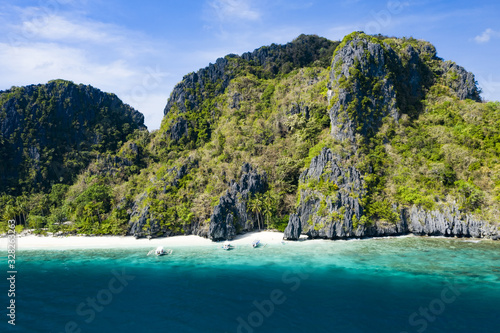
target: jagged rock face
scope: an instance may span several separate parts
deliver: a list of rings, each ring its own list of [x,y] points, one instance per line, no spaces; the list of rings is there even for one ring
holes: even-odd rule
[[[473,73],[467,71],[462,67],[457,65],[453,62],[449,61],[444,61],[441,66],[443,71],[446,76],[446,82],[450,88],[454,90],[456,94],[459,99],[469,99],[480,102],[481,100],[479,93]]]
[[[433,84],[434,80],[430,67],[424,62],[430,59],[437,61],[436,52],[433,46],[423,41],[413,41],[414,45],[395,42],[391,45],[363,34],[355,33],[346,38],[335,52],[332,64],[330,90],[328,94],[330,105],[331,133],[336,140],[348,140],[356,144],[358,134],[366,138],[376,134],[384,117],[390,116],[397,122],[401,113],[416,113],[426,88]],[[496,237],[499,231],[490,229],[485,222],[476,219],[470,215],[462,215],[457,208],[444,207],[440,210],[428,211],[416,207],[399,211],[400,218],[398,222],[392,223],[382,221],[372,222],[365,220],[360,221],[363,215],[362,199],[365,193],[362,175],[354,166],[346,166],[352,162],[349,156],[345,158],[335,155],[328,149],[323,149],[320,155],[312,159],[310,166],[300,177],[300,200],[297,213],[291,215],[285,234],[286,239],[298,239],[297,229],[309,236],[332,239],[354,237],[398,235],[407,234],[482,237]],[[473,75],[452,63],[446,62],[441,64],[443,70],[453,80],[447,82],[460,99],[468,98],[479,99]],[[334,183],[338,188],[334,191],[324,189],[327,181]],[[356,145],[353,145],[351,156],[355,153]]]
[[[240,231],[249,231],[254,229],[255,225],[255,220],[247,210],[246,201],[256,193],[264,193],[267,189],[267,176],[265,172],[261,174],[254,170],[250,164],[247,163],[242,166],[242,173],[239,182],[231,181],[230,187],[226,193],[220,199],[219,204],[215,207],[210,219],[208,237],[213,240],[218,240],[231,239]]]
[[[287,73],[294,69],[306,66],[317,62],[321,65],[327,66],[337,42],[333,42],[321,37],[302,35],[292,42],[282,45],[273,45],[257,49],[252,52],[244,53],[241,57],[233,54],[217,59],[216,63],[184,76],[183,80],[175,86],[164,110],[165,116],[171,113],[182,115],[190,111],[198,111],[206,99],[217,97],[225,92],[230,82],[237,74],[238,61],[245,61],[254,66],[261,66],[272,76],[279,72]],[[188,135],[188,129],[194,125],[182,120],[178,120],[171,124],[167,134],[172,141],[178,141],[183,137]],[[241,96],[235,94],[232,107],[238,109],[241,101]]]
[[[291,214],[290,217],[289,222],[284,232],[284,237],[282,238],[289,240],[297,240],[299,239],[302,232],[302,228],[300,218],[295,214]]]
[[[435,48],[431,44],[422,41],[416,42],[415,47],[410,44],[403,46],[397,46],[396,50],[389,44],[362,34],[353,34],[340,45],[335,52],[332,65],[330,90],[328,94],[331,104],[330,115],[332,127],[331,131],[334,138],[341,140],[347,140],[355,141],[356,134],[368,137],[376,134],[383,118],[390,115],[397,122],[402,113],[414,115],[421,111],[422,107],[421,103],[425,90],[434,83],[436,75],[445,75],[446,84],[454,91],[459,99],[472,99],[480,102],[479,92],[473,74],[449,61],[441,62],[441,71],[433,72],[427,61],[431,59],[437,61]]]
[[[187,136],[188,134],[188,123],[186,119],[182,117],[179,117],[175,123],[171,127],[167,132],[167,133],[171,138],[172,140],[176,141],[180,140],[183,136]]]
[[[162,179],[165,183],[163,191],[165,193],[168,187],[178,187],[180,180],[189,173],[190,170],[198,166],[198,160],[194,160],[188,159],[187,163],[183,164],[178,167],[174,167],[167,170],[167,174],[169,179]]]
[[[203,92],[206,88],[206,83],[215,84],[220,83],[220,87],[215,91],[215,95],[223,93],[227,87],[231,78],[234,76],[226,70],[228,63],[227,58],[218,58],[215,63],[197,71],[184,76],[183,80],[175,86],[164,110],[164,115],[167,115],[175,106],[180,114],[185,113],[190,109],[194,109],[199,107],[201,102],[200,98]],[[230,55],[229,58],[236,56]]]
[[[295,238],[292,233],[300,227],[302,232],[311,237],[319,237],[332,239],[361,236],[362,228],[354,225],[356,220],[363,215],[361,200],[365,192],[363,188],[363,180],[359,171],[354,167],[343,167],[341,157],[332,153],[330,149],[324,148],[318,156],[312,159],[310,166],[300,177],[300,183],[305,186],[300,191],[300,201],[296,216],[291,214],[288,227],[291,237]],[[311,189],[307,184],[313,184]]]
[[[396,94],[394,84],[391,79],[388,79],[389,53],[379,44],[357,36],[336,51],[332,64],[331,78],[332,82],[334,103],[330,111],[332,137],[341,140],[349,139],[354,142],[356,132],[364,136],[373,135],[376,131],[382,118],[388,114],[397,120],[399,115],[396,105]]]
[[[487,222],[480,220],[469,214],[462,214],[456,205],[442,206],[440,210],[427,211],[423,209],[414,206],[405,213],[409,223],[408,227],[408,231],[416,235],[447,236],[470,237],[474,237],[478,238],[483,237],[491,238],[499,235],[498,230],[490,226]]]
[[[290,109],[288,113],[292,115],[298,114],[302,114],[305,118],[305,119],[309,119],[310,116],[309,111],[309,107],[303,103],[303,102],[299,104],[295,102],[293,102]]]

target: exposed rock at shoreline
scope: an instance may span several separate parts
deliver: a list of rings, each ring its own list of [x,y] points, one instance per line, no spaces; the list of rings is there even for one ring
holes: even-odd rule
[[[411,234],[419,236],[471,237],[472,238],[485,238],[495,240],[500,240],[500,231],[497,227],[492,225],[485,221],[478,219],[472,215],[462,213],[454,203],[450,205],[443,205],[437,210],[426,210],[420,207],[414,206],[408,209],[402,209],[399,222],[393,223],[382,221],[378,221],[373,225],[365,226],[359,224],[357,228],[353,228],[352,224],[342,224],[343,234],[333,233],[328,234],[324,232],[311,232],[310,229],[301,233],[307,235],[311,238],[339,239],[354,238],[395,236]],[[292,232],[303,227],[300,218],[293,214],[285,231],[284,239],[295,240],[299,239],[300,235]],[[336,228],[337,224],[328,224],[329,229]]]
[[[302,173],[299,186],[300,198],[296,214],[291,214],[285,233],[285,239],[298,239],[301,233],[313,238],[339,239],[357,237],[374,237],[406,234],[469,237],[494,237],[500,233],[484,221],[479,220],[469,214],[464,214],[454,205],[441,206],[438,210],[428,211],[414,206],[408,209],[399,209],[395,203],[392,208],[393,216],[391,222],[369,219],[364,216],[363,198],[368,194],[364,178],[371,173],[363,174],[356,168],[356,156],[359,145],[377,134],[384,118],[391,117],[396,124],[403,113],[412,114],[417,113],[424,92],[434,81],[431,70],[422,59],[437,59],[435,48],[427,42],[389,44],[361,33],[355,33],[345,38],[335,52],[331,67],[329,90],[331,130],[332,137],[339,141],[348,140],[351,144],[342,155],[334,153],[329,149],[323,149],[320,154],[312,159],[309,168]],[[446,83],[460,99],[480,100],[473,75],[452,62],[443,62],[441,67],[446,76]]]
[[[282,238],[289,240],[295,240],[299,239],[302,231],[302,228],[300,219],[297,214],[291,214],[289,222],[284,232],[284,237]]]
[[[363,182],[360,172],[354,167],[346,167],[342,165],[342,159],[337,155],[332,153],[330,149],[324,148],[319,155],[313,158],[309,168],[303,172],[300,178],[301,187],[300,192],[300,200],[297,212],[297,217],[291,215],[289,224],[295,225],[294,232],[300,226],[301,231],[311,237],[339,238],[350,237],[360,237],[361,235],[353,222],[364,214],[360,201],[364,195]],[[291,239],[296,239],[295,235],[290,234]]]
[[[255,220],[247,210],[247,201],[257,192],[264,193],[267,189],[267,176],[265,172],[259,173],[247,163],[242,166],[242,173],[239,182],[231,181],[230,187],[224,195],[220,199],[219,204],[215,207],[210,219],[208,238],[215,241],[219,240],[232,239],[238,233],[242,231],[250,231],[254,229]]]

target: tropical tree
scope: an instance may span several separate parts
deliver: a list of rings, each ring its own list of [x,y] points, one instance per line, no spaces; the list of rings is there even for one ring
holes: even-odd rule
[[[269,219],[271,218],[275,211],[275,204],[276,200],[274,195],[271,191],[267,191],[262,197],[263,198],[262,203],[262,211],[267,223],[267,228],[269,228]]]
[[[256,217],[258,225],[259,231],[261,228],[261,215],[263,203],[263,198],[261,193],[256,193],[253,197],[248,200],[247,207],[248,210],[256,215]]]

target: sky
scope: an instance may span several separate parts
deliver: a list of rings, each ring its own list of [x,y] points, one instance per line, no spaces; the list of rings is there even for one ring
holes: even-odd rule
[[[241,54],[272,43],[283,44],[291,41],[302,33],[319,35],[332,40],[340,40],[346,35],[354,31],[400,37],[411,37],[428,40],[436,46],[439,58],[453,61],[475,74],[485,100],[500,100],[500,19],[500,4],[497,0],[485,1],[418,0],[412,1],[316,0],[201,0],[196,1],[150,0],[0,0],[0,90],[32,84],[45,83],[53,79],[63,79],[91,85],[104,91],[113,93],[145,115],[145,122],[150,130],[159,129],[163,115],[163,111],[173,87],[186,74],[207,66],[228,53]]]

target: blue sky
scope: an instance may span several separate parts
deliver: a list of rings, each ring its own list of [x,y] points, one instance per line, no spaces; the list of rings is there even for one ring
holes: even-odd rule
[[[163,110],[173,86],[186,74],[204,67],[218,58],[230,53],[240,54],[271,43],[287,43],[302,33],[319,35],[334,40],[339,40],[348,33],[359,30],[393,36],[411,36],[433,42],[440,57],[454,61],[475,74],[486,100],[500,100],[500,68],[499,64],[500,44],[500,6],[497,1],[433,1],[291,0],[201,0],[197,1],[147,0],[138,1],[126,0],[0,0],[0,91],[15,86],[42,83],[58,78],[91,85],[108,92],[112,92],[144,114],[149,129],[158,129],[163,115]]]

